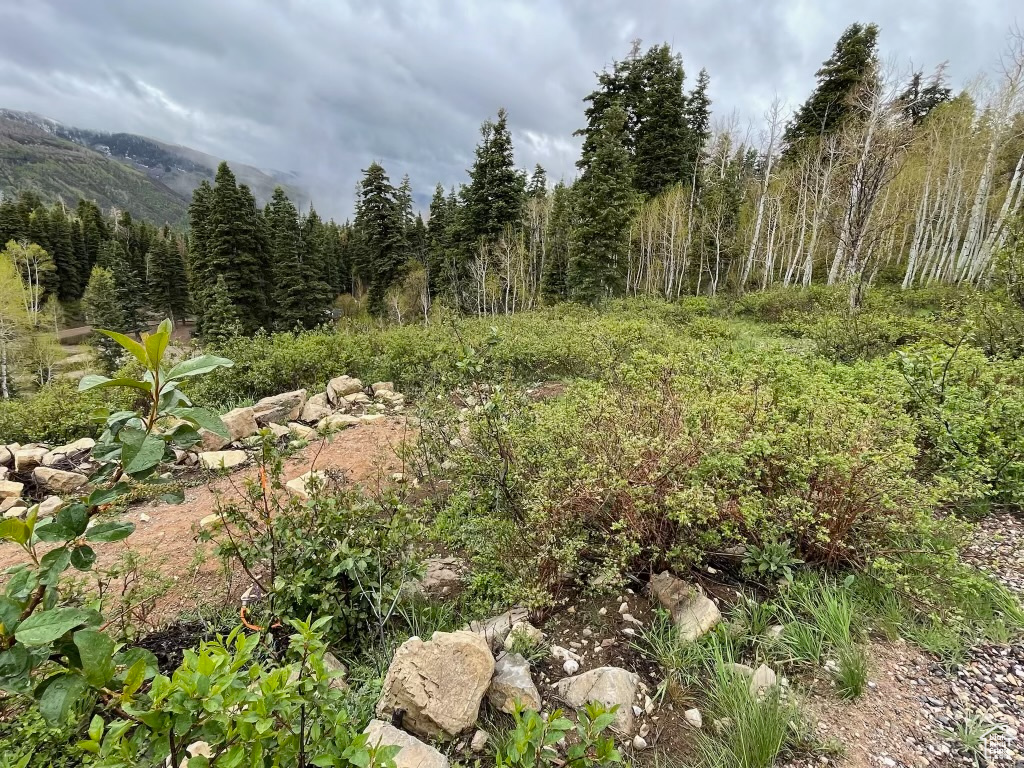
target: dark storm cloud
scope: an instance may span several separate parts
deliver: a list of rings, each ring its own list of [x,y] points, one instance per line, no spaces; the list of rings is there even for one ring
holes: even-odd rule
[[[346,216],[359,173],[372,159],[381,160],[395,181],[408,172],[421,199],[436,183],[459,184],[471,160],[480,122],[502,106],[508,109],[520,166],[545,165],[552,177],[571,176],[579,145],[571,133],[582,125],[582,97],[593,87],[593,73],[626,54],[634,37],[649,43],[668,41],[683,55],[690,80],[702,66],[710,71],[716,116],[735,112],[743,126],[759,119],[777,93],[793,107],[807,95],[817,68],[845,26],[856,20],[880,23],[883,51],[927,70],[947,58],[955,85],[991,67],[1013,15],[1009,0],[979,0],[970,4],[941,0],[863,0],[854,7],[845,0],[693,0],[689,2],[609,0],[539,0],[512,2],[395,0],[381,3],[298,0],[177,0],[171,4],[135,0],[0,0],[0,106],[30,110],[82,127],[141,133],[254,165],[298,171],[325,212]]]

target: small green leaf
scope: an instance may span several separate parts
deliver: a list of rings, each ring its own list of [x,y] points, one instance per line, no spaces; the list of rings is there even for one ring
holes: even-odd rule
[[[108,377],[92,374],[83,377],[80,381],[78,391],[84,391],[103,388],[124,387],[136,389],[149,394],[151,393],[151,387],[143,382],[138,381],[130,378],[122,378],[110,379]]]
[[[133,523],[121,521],[113,521],[95,525],[86,531],[85,537],[88,541],[99,542],[114,542],[122,540],[128,537],[136,529]]]
[[[52,610],[36,612],[24,620],[18,627],[15,633],[15,639],[27,646],[41,646],[52,642],[60,637],[70,630],[86,622],[92,617],[92,613],[85,610],[73,608],[57,608]]]
[[[123,334],[108,330],[102,329],[95,329],[97,332],[107,336],[112,339],[139,361],[144,366],[148,366],[148,357],[144,346],[130,337]]]
[[[119,483],[110,488],[104,489],[96,489],[92,491],[86,501],[89,506],[101,506],[112,502],[126,495],[130,489],[127,483]]]
[[[82,664],[82,671],[89,683],[98,687],[104,685],[114,673],[114,665],[113,661],[114,641],[101,631],[93,629],[84,629],[76,632],[73,637],[75,645],[78,649]]]
[[[40,560],[40,577],[43,583],[51,586],[56,584],[61,574],[67,569],[70,564],[70,552],[66,546],[62,546],[54,549],[46,553]]]
[[[158,496],[158,499],[166,503],[175,505],[183,503],[185,499],[185,495],[183,489],[178,488]]]
[[[87,571],[91,569],[96,560],[96,555],[94,550],[87,545],[81,545],[71,551],[70,561],[72,566],[78,570],[83,571]]]
[[[146,668],[147,664],[145,659],[139,658],[130,668],[126,674],[122,692],[127,696],[133,695],[141,686],[145,678]]]
[[[80,536],[85,530],[89,520],[88,511],[84,504],[76,503],[63,508],[57,513],[55,520],[56,524],[70,531],[73,536]]]
[[[30,534],[29,528],[26,523],[16,518],[4,519],[0,524],[0,539],[13,541],[20,545],[24,545],[28,541]]]
[[[19,677],[28,673],[30,669],[30,657],[25,645],[16,645],[0,654],[0,678],[10,678]]]
[[[149,469],[157,465],[163,457],[165,448],[163,441],[155,435],[133,427],[125,427],[118,434],[118,440],[122,445],[122,459],[124,471],[131,476]]]
[[[103,718],[98,714],[93,716],[88,731],[89,738],[95,742],[99,742],[102,738],[105,724]]]
[[[17,602],[6,596],[0,596],[0,635],[10,635],[17,624],[22,610],[21,605]]]
[[[78,674],[68,673],[50,679],[44,682],[41,694],[38,703],[39,711],[48,722],[55,725],[63,725],[72,707],[82,696],[88,688],[86,680]]]
[[[37,526],[34,533],[39,540],[45,542],[60,542],[75,538],[74,532],[52,520]]]
[[[159,369],[164,353],[168,345],[170,338],[170,334],[169,321],[166,326],[162,321],[156,332],[149,334],[143,334],[143,343],[149,362],[149,367],[153,370]]]
[[[174,380],[202,375],[222,367],[231,367],[235,364],[229,359],[208,355],[203,355],[180,362],[169,371],[166,377],[167,380]]]
[[[228,430],[219,416],[211,411],[203,408],[195,407],[188,408],[176,408],[170,413],[218,435],[225,438],[230,438]]]

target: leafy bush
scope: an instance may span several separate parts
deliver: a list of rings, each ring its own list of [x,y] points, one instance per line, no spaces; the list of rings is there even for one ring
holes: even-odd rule
[[[114,405],[113,410],[119,410],[131,404],[131,397],[122,394],[109,398],[95,392],[78,392],[75,383],[58,378],[27,397],[0,401],[0,442],[19,442],[23,444],[40,441],[55,444],[63,444],[85,436],[96,436],[102,426],[96,422],[95,411]]]
[[[238,562],[265,598],[254,618],[269,627],[290,617],[332,616],[332,640],[351,646],[365,636],[367,628],[382,636],[383,627],[400,603],[401,585],[413,572],[406,550],[415,533],[406,509],[394,504],[371,502],[356,491],[343,488],[328,476],[312,476],[307,484],[308,500],[288,492],[283,486],[282,463],[272,435],[264,433],[260,447],[258,479],[245,481],[241,499],[216,508],[226,525],[218,536],[218,551],[224,558]]]
[[[613,739],[604,733],[614,721],[616,706],[607,711],[600,703],[592,702],[577,712],[578,720],[576,724],[564,717],[561,710],[556,710],[544,717],[534,710],[524,710],[518,707],[513,713],[515,728],[506,736],[504,745],[498,749],[494,762],[498,768],[542,768],[565,765],[571,768],[597,768],[614,765],[622,761]],[[560,758],[556,745],[572,738],[565,751],[565,761]]]

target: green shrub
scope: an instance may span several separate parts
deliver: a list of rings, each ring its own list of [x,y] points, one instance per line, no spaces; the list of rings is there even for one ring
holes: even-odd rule
[[[494,757],[497,768],[543,768],[566,765],[570,768],[604,768],[623,762],[611,736],[604,733],[614,721],[617,707],[607,710],[599,703],[591,702],[577,712],[577,724],[564,717],[560,709],[543,716],[536,711],[517,708],[513,713],[515,727],[505,736]],[[559,742],[566,742],[564,762],[555,747]]]
[[[0,768],[76,768],[82,764],[82,754],[75,746],[81,735],[81,729],[74,723],[57,726],[47,723],[34,703],[20,710],[0,711]]]
[[[96,422],[95,411],[105,407],[111,407],[115,410],[129,406],[132,398],[119,394],[107,395],[95,392],[78,392],[77,383],[66,380],[55,380],[27,397],[0,401],[0,443],[13,442],[27,443],[34,442],[47,442],[53,444],[63,444],[82,437],[98,435],[103,422]]]

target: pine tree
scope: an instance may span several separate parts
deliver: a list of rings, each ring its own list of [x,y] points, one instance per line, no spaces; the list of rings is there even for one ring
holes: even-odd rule
[[[485,121],[481,127],[481,141],[477,147],[474,165],[469,171],[470,183],[462,189],[463,204],[462,211],[464,235],[469,249],[474,250],[480,241],[493,242],[505,234],[507,227],[518,227],[522,220],[522,209],[525,193],[525,176],[515,168],[513,147],[505,110],[499,108],[496,121]]]
[[[553,303],[568,299],[568,268],[573,230],[572,189],[559,180],[552,193],[552,206],[546,235],[547,249],[547,259],[542,277],[541,292],[546,302]]]
[[[817,86],[808,99],[795,114],[784,133],[785,157],[791,158],[804,141],[836,132],[855,108],[852,100],[860,86],[877,75],[877,45],[878,27],[873,24],[854,23],[846,29],[837,42],[832,54],[817,72]]]
[[[196,331],[200,336],[203,332],[203,320],[208,299],[216,280],[209,257],[211,237],[213,189],[204,179],[194,191],[189,209],[189,235],[186,264],[189,282],[189,291],[196,317]]]
[[[369,284],[369,309],[375,314],[383,314],[385,310],[385,298],[388,290],[399,275],[407,253],[405,247],[405,227],[402,210],[394,188],[382,166],[374,161],[365,171],[360,186],[353,231],[357,242],[357,268],[360,274]]]
[[[634,153],[634,188],[643,194],[652,196],[688,177],[692,168],[695,142],[689,133],[686,97],[684,91],[684,73],[681,58],[672,54],[668,44],[652,48],[632,65],[632,76],[640,86],[634,109],[636,127],[632,141]]]
[[[73,242],[71,222],[61,206],[54,206],[48,216],[50,250],[55,263],[58,284],[57,295],[61,301],[73,301],[80,297],[84,288],[85,276],[82,272],[84,265],[79,264]]]
[[[458,287],[458,278],[453,269],[454,254],[452,238],[457,210],[457,202],[453,195],[446,196],[443,186],[437,183],[430,205],[427,226],[427,254],[426,263],[429,289],[432,296],[444,296],[457,299]]]
[[[312,206],[300,225],[301,243],[300,253],[302,257],[305,283],[304,289],[306,298],[304,305],[305,312],[301,322],[305,328],[313,328],[327,320],[336,292],[333,285],[336,255],[334,242],[336,238],[332,225],[324,224]]]
[[[144,310],[146,305],[145,286],[143,278],[135,270],[129,260],[123,244],[118,240],[110,240],[101,246],[97,264],[110,272],[115,284],[116,297],[124,317],[126,329],[136,334],[140,333],[144,326]]]
[[[204,315],[203,340],[208,343],[219,345],[244,333],[244,328],[238,310],[231,300],[227,287],[226,281],[223,275],[218,275],[215,283],[208,295],[208,301]]]
[[[119,300],[116,282],[112,271],[101,266],[95,266],[92,270],[82,300],[86,321],[95,329],[105,329],[123,333],[131,330]],[[94,333],[90,338],[108,369],[112,370],[117,367],[121,349],[119,345],[111,339],[101,334]]]
[[[918,71],[913,74],[906,88],[898,98],[903,107],[904,114],[916,125],[920,124],[934,108],[951,100],[952,96],[952,90],[945,86],[944,69],[940,67],[926,85],[924,84],[923,73]]]
[[[166,236],[154,240],[147,256],[148,267],[147,274],[150,302],[153,308],[172,320],[172,324],[183,318],[189,304],[188,283],[185,265],[178,243],[170,238]]]
[[[536,164],[535,168],[530,178],[527,190],[528,197],[535,198],[544,198],[547,194],[547,177],[545,169],[539,164]]]
[[[700,175],[697,171],[701,157],[711,136],[710,119],[710,112],[711,102],[707,92],[711,80],[706,69],[701,69],[695,86],[687,98],[686,103],[686,118],[691,145],[688,149],[686,161],[686,172],[685,181],[692,183],[698,180]]]
[[[577,220],[568,273],[570,296],[592,303],[622,291],[630,222],[633,213],[635,196],[630,184],[633,173],[625,141],[626,113],[622,107],[616,105],[607,110],[594,136],[593,154],[573,189]]]
[[[269,234],[272,269],[272,280],[270,292],[271,321],[277,329],[289,330],[302,325],[306,314],[306,277],[303,263],[300,257],[301,239],[297,211],[279,185],[274,191],[265,213]]]

